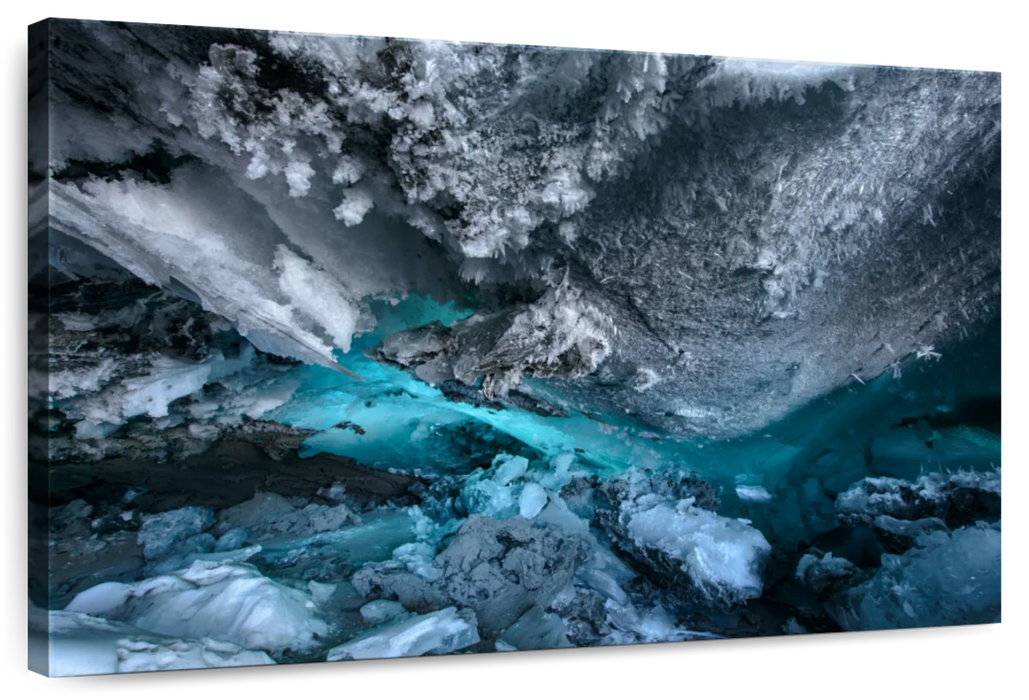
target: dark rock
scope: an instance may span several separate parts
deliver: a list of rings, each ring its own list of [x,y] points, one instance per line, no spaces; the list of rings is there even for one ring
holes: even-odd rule
[[[484,635],[497,635],[512,624],[534,604],[545,608],[569,582],[575,570],[585,557],[585,549],[579,538],[569,537],[553,527],[531,523],[520,516],[501,521],[473,515],[464,524],[446,550],[436,559],[443,572],[443,588],[452,600],[476,611]]]

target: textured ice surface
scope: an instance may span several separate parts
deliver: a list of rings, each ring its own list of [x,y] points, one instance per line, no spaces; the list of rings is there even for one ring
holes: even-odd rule
[[[564,622],[559,615],[547,612],[539,606],[533,606],[503,633],[496,643],[497,650],[527,650],[564,648],[573,646],[567,638]]]
[[[64,676],[260,665],[274,664],[266,652],[248,650],[231,643],[208,638],[196,639],[181,639],[151,633],[135,627],[80,613],[61,611],[37,611],[33,615],[49,616],[47,621],[40,620],[35,629],[30,619],[30,634],[48,635],[49,672],[51,676]]]
[[[400,622],[373,630],[329,651],[327,660],[332,661],[355,659],[390,658],[431,654],[444,654],[459,650],[479,642],[474,611],[450,607],[425,615],[414,616]]]
[[[1001,606],[1001,534],[999,524],[992,526],[972,526],[959,529],[952,534],[937,532],[921,537],[917,546],[901,555],[884,554],[882,558],[882,567],[870,581],[839,594],[828,608],[829,613],[844,630],[887,629],[999,621]]]
[[[214,548],[217,552],[229,551],[241,548],[248,539],[248,533],[245,527],[235,527],[224,532],[218,539]]]
[[[235,530],[242,530],[246,533],[245,542],[265,542],[270,540],[295,538],[340,529],[348,525],[361,524],[361,518],[343,504],[332,506],[308,503],[299,508],[280,495],[268,492],[259,492],[251,499],[219,513],[216,532],[224,536]]]
[[[134,584],[108,583],[98,585],[77,595],[65,609],[129,624],[145,630],[174,637],[193,638],[207,637],[240,645],[245,648],[277,652],[287,649],[301,650],[316,643],[316,637],[324,635],[329,628],[319,617],[309,594],[284,586],[264,576],[255,568],[246,564],[231,564],[197,561],[186,570],[145,580]]]
[[[208,508],[186,507],[178,510],[143,516],[143,521],[139,531],[138,543],[144,546],[144,554],[148,559],[155,560],[174,554],[210,551],[215,543],[212,535],[209,543],[198,539],[199,535],[215,524],[215,514]]]
[[[730,607],[761,594],[765,563],[771,552],[771,547],[763,534],[744,519],[720,516],[711,509],[717,507],[717,497],[709,485],[694,474],[678,471],[648,473],[631,468],[619,479],[603,484],[602,491],[614,509],[601,512],[602,522],[619,546],[645,567],[674,581],[684,593],[715,607]]]
[[[497,324],[496,342],[458,344],[461,376],[483,375],[485,393],[501,395],[526,375],[586,376],[575,387],[552,381],[546,390],[593,412],[634,413],[647,422],[678,433],[742,435],[859,376],[870,379],[993,318],[999,291],[998,187],[1000,82],[996,75],[676,56],[250,32],[66,22],[54,28],[49,152],[32,152],[31,172],[50,178],[49,229],[59,242],[51,259],[66,275],[93,274],[104,257],[144,280],[191,295],[232,322],[258,348],[332,366],[368,326],[368,300],[421,292],[455,300],[476,285]],[[133,157],[166,162],[166,176],[145,178]],[[47,208],[35,205],[32,231],[47,231],[37,220]]]
[[[735,489],[737,495],[741,501],[745,501],[759,503],[765,503],[772,500],[772,495],[762,486],[754,485],[738,484]]]
[[[449,605],[471,608],[477,616],[480,633],[487,638],[495,638],[535,604],[545,608],[568,583],[584,555],[585,545],[579,537],[564,534],[554,526],[531,522],[517,515],[503,521],[472,514],[459,528],[456,535],[438,556],[430,558],[433,550],[424,544],[398,549],[390,561],[365,567],[354,576],[353,585],[363,595],[400,600],[406,609],[423,612]]]
[[[830,553],[826,553],[820,558],[812,554],[804,554],[798,564],[795,575],[798,580],[810,586],[816,593],[820,593],[839,579],[846,579],[858,571],[857,567],[850,561],[842,557],[835,557]]]
[[[548,496],[545,490],[541,485],[534,483],[530,483],[525,485],[519,498],[519,514],[523,517],[529,519],[535,518],[546,505],[548,500]]]
[[[678,641],[709,638],[716,636],[708,633],[692,631],[680,626],[664,608],[659,605],[655,605],[642,613],[631,605],[619,604],[609,599],[605,605],[608,618],[614,629],[602,642],[606,644],[616,644]]]
[[[887,477],[868,477],[856,483],[836,498],[836,512],[842,522],[852,525],[865,524],[873,527],[885,547],[896,554],[909,549],[920,534],[971,524],[978,521],[994,521],[1000,518],[1001,477],[999,468],[984,472],[963,471],[955,473],[934,473],[923,475],[913,482]]]
[[[628,517],[627,533],[638,546],[657,549],[678,564],[701,593],[713,601],[724,600],[739,601],[760,596],[763,583],[762,575],[765,561],[771,552],[771,548],[764,536],[746,520],[726,518],[699,508],[684,500],[677,503],[661,502],[649,507],[646,502],[637,504],[639,510]]]
[[[368,623],[372,625],[379,625],[394,618],[405,615],[406,611],[402,604],[396,601],[382,600],[376,600],[366,604],[360,608],[360,613],[363,619]]]
[[[213,564],[234,564],[247,562],[263,551],[262,545],[251,545],[251,546],[230,550],[208,552],[204,551],[189,552],[176,555],[154,562],[149,562],[145,568],[145,573],[152,576],[160,574],[171,574],[190,567],[194,562],[205,562]],[[209,544],[212,540],[206,539],[204,544]]]
[[[478,616],[481,632],[498,633],[512,624],[533,605],[544,607],[566,586],[583,555],[583,546],[577,538],[567,536],[551,526],[533,524],[519,516],[500,521],[473,515],[462,525],[456,537],[437,560],[442,569],[445,592],[458,604],[472,608]]]

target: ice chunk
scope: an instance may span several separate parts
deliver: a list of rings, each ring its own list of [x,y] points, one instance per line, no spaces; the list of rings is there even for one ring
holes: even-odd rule
[[[579,535],[589,538],[589,521],[571,510],[565,500],[559,496],[551,495],[547,504],[536,517],[538,521],[554,525],[568,533]]]
[[[406,615],[407,611],[401,603],[395,601],[383,600],[376,600],[368,603],[360,608],[360,613],[365,622],[372,625],[380,625],[402,615]]]
[[[476,618],[474,611],[449,607],[442,610],[424,615],[415,616],[403,621],[373,630],[329,651],[327,659],[331,661],[361,659],[389,658],[446,654],[468,647],[479,642]]]
[[[331,487],[326,488],[324,487],[318,490],[317,495],[331,501],[338,503],[345,502],[347,497],[345,484],[338,482],[334,482]]]
[[[755,485],[738,484],[735,488],[736,493],[741,501],[757,503],[766,503],[772,501],[772,496],[763,486]]]
[[[466,512],[470,514],[477,514],[502,519],[516,514],[519,510],[518,494],[520,489],[516,486],[506,486],[487,478],[477,478],[473,475],[465,483],[461,491],[460,498]]]
[[[98,423],[87,421],[81,421],[75,424],[75,430],[76,438],[80,440],[97,439],[103,439],[109,436],[118,426],[114,424],[102,421]]]
[[[153,360],[152,371],[146,376],[124,380],[121,399],[120,416],[125,418],[144,414],[155,418],[168,415],[168,405],[176,399],[198,392],[207,382],[212,370],[212,364],[191,364],[161,356]]]
[[[696,507],[689,498],[678,502],[662,501],[650,506],[645,498],[637,511],[628,513],[626,532],[637,547],[657,552],[668,558],[685,573],[700,597],[714,604],[730,605],[761,596],[764,564],[771,552],[771,547],[762,533],[751,526],[748,520],[727,518]]]
[[[441,570],[435,565],[436,551],[432,546],[424,542],[416,542],[402,545],[393,551],[393,560],[404,566],[407,570],[425,580],[434,581],[441,577]]]
[[[629,566],[613,553],[609,545],[601,540],[590,532],[585,539],[591,546],[586,560],[578,569],[575,576],[576,581],[621,604],[628,603],[628,597],[623,588],[625,584],[638,576]]]
[[[138,497],[148,492],[147,489],[140,487],[129,487],[126,491],[122,498],[122,502],[126,504],[130,504]]]
[[[196,639],[180,639],[151,633],[123,623],[114,622],[80,613],[61,611],[41,611],[44,616],[48,614],[49,622],[35,625],[30,621],[30,634],[44,635],[49,657],[49,672],[51,676],[70,676],[130,672],[263,665],[275,664],[266,652],[249,650],[231,643],[208,638]]]
[[[808,630],[804,626],[799,623],[795,617],[789,617],[783,627],[783,632],[788,635],[807,634]]]
[[[182,551],[186,554],[200,554],[209,553],[214,549],[217,539],[210,533],[205,532],[187,537],[183,544]]]
[[[339,584],[328,584],[312,580],[308,582],[307,587],[315,603],[321,605],[330,599],[335,593]]]
[[[215,524],[215,516],[210,508],[186,507],[177,510],[164,512],[152,515],[144,515],[137,539],[138,543],[144,547],[144,556],[149,560],[159,559],[175,554],[186,553],[190,550],[197,551],[194,545],[199,542],[190,538],[203,532]]]
[[[184,638],[209,638],[234,643],[249,649],[262,649],[270,652],[310,647],[329,629],[316,615],[315,606],[310,595],[284,586],[264,576],[252,565],[197,561],[186,570],[130,584],[113,582],[100,584],[77,595],[65,609],[70,612],[80,612],[130,624],[155,633]]]
[[[557,456],[553,459],[551,464],[553,471],[542,474],[537,479],[540,484],[547,489],[556,493],[560,493],[561,489],[571,483],[575,475],[571,469],[574,459],[574,454],[564,453]]]
[[[795,575],[798,580],[812,588],[816,593],[820,593],[838,580],[849,578],[860,570],[850,561],[842,557],[834,557],[831,553],[827,553],[820,559],[812,554],[804,554],[799,562]]]
[[[511,482],[524,476],[528,467],[528,460],[523,457],[517,457],[503,454],[498,456],[494,459],[492,467],[493,475],[491,479],[502,486],[508,486]]]
[[[567,638],[564,621],[556,613],[548,613],[538,606],[533,606],[502,634],[497,643],[498,651],[502,645],[508,650],[517,650],[521,651],[543,649],[566,648],[573,646]]]
[[[1001,533],[998,525],[964,527],[952,533],[937,532],[921,537],[918,546],[901,555],[883,554],[881,568],[872,579],[837,595],[827,607],[828,614],[845,630],[887,629],[994,622],[1001,611]]]
[[[605,643],[666,642],[718,637],[710,633],[694,631],[679,626],[667,611],[660,605],[655,605],[642,614],[631,604],[619,604],[612,600],[607,600],[605,607],[610,624],[627,635],[612,634]]]
[[[75,499],[64,506],[54,509],[51,519],[50,525],[53,530],[63,530],[77,523],[81,523],[91,516],[94,510],[92,505],[81,499]]]
[[[249,535],[245,527],[238,527],[229,530],[219,537],[213,549],[219,552],[235,550],[241,548],[246,542]]]
[[[568,607],[576,598],[579,595],[573,582],[569,582],[563,590],[557,594],[550,604],[550,609],[557,610],[562,610]]]
[[[261,545],[253,545],[248,547],[233,550],[212,552],[195,552],[172,556],[154,563],[148,564],[145,570],[148,575],[153,575],[171,573],[190,567],[194,562],[198,561],[228,563],[244,563],[262,551]]]
[[[536,483],[530,483],[525,485],[519,499],[519,511],[521,516],[527,519],[532,519],[542,510],[547,503],[548,496],[544,488],[540,485]]]

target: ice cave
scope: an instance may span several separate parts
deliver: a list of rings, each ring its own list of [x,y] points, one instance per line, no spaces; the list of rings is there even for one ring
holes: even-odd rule
[[[509,651],[1000,622],[1000,75],[995,73],[801,63],[48,19],[29,28],[30,522],[29,631],[33,669],[65,675]]]

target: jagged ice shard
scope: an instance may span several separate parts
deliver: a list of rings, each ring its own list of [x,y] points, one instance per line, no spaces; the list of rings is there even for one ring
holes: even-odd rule
[[[56,675],[484,652],[1000,621],[1000,74],[800,63],[48,19],[30,28],[29,100],[30,372],[30,633],[33,669]]]

